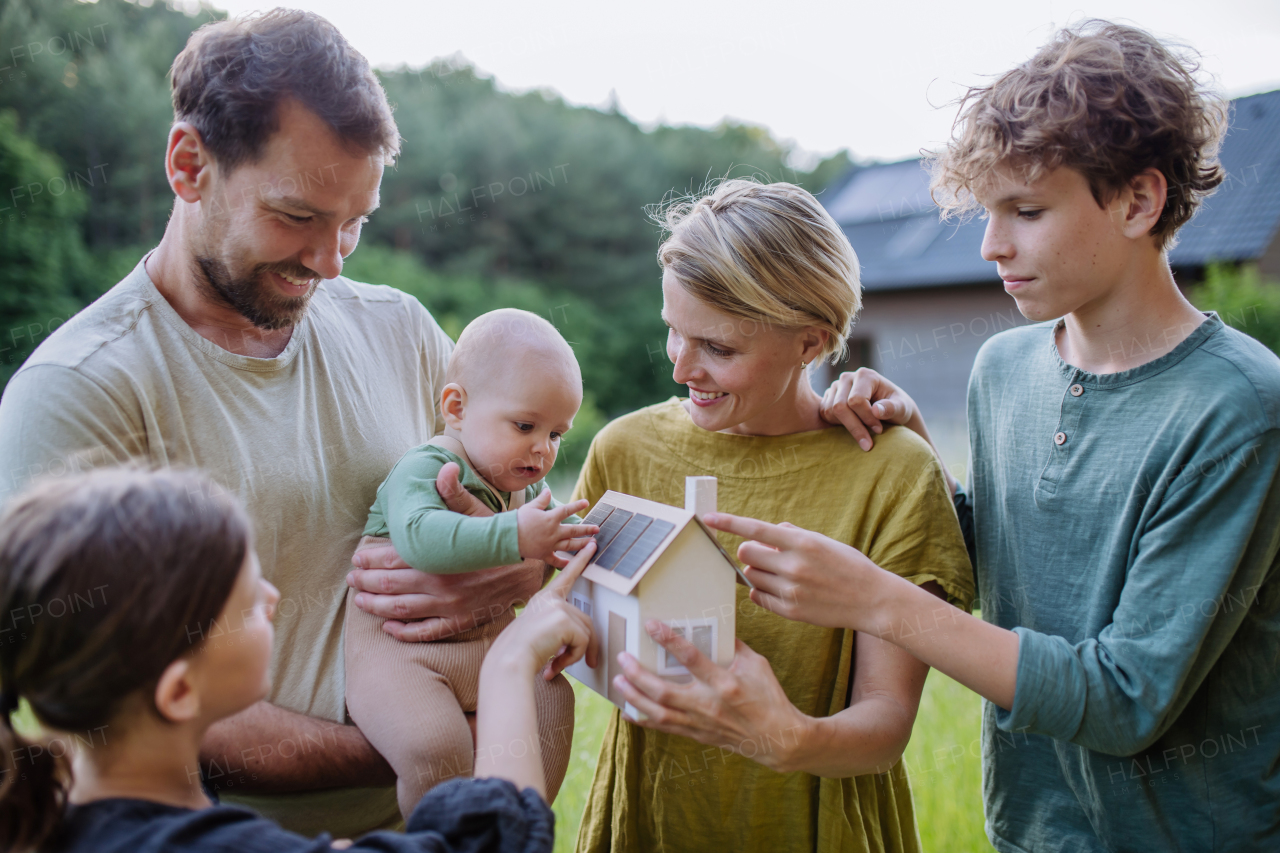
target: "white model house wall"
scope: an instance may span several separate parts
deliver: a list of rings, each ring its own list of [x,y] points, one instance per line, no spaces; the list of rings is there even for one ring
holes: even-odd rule
[[[584,603],[589,607],[593,629],[600,645],[600,661],[595,670],[588,666],[584,658],[566,669],[569,674],[620,707],[624,707],[623,696],[613,685],[613,678],[622,672],[617,662],[617,653],[626,649],[634,655],[639,646],[642,627],[640,620],[640,602],[633,596],[623,595],[580,577],[570,593],[570,602],[585,613]],[[624,710],[634,715],[636,710],[628,705]]]
[[[696,523],[690,523],[676,538],[641,580],[637,589],[641,620],[658,619],[669,624],[683,627],[712,626],[714,641],[714,662],[725,666],[733,659],[735,642],[736,574],[721,552]],[[638,659],[654,671],[666,676],[675,677],[685,672],[682,667],[672,668],[664,650],[653,641],[645,631],[640,631]]]

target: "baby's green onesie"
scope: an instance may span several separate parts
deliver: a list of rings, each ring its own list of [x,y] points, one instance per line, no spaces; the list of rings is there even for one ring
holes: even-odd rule
[[[491,488],[474,470],[466,459],[436,444],[424,444],[407,452],[396,464],[378,489],[363,535],[389,537],[402,559],[416,569],[433,573],[460,573],[521,562],[518,544],[517,514],[507,509],[534,500],[546,486],[545,478],[529,486],[512,501],[512,494]],[[435,482],[440,469],[450,461],[459,464],[461,485],[496,513],[490,517],[471,517],[450,511],[436,490]],[[569,516],[567,523],[581,523],[577,516]],[[562,505],[553,498],[551,507]]]

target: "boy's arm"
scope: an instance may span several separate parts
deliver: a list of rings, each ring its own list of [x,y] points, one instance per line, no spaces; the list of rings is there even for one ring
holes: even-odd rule
[[[384,487],[387,525],[392,544],[406,563],[418,570],[443,574],[467,572],[521,562],[516,513],[500,513],[487,517],[472,517],[452,512],[436,490],[435,478],[445,463],[427,454],[416,454],[402,459],[391,472]]]
[[[972,505],[969,501],[963,486],[953,474],[933,443],[924,420],[912,398],[901,388],[869,368],[861,368],[855,372],[842,373],[824,394],[821,411],[823,419],[830,423],[843,425],[866,452],[874,445],[874,434],[881,434],[886,424],[902,425],[914,432],[928,443],[942,469],[961,528],[971,564],[976,568],[976,542],[974,534]]]
[[[1194,459],[1171,485],[1139,539],[1112,621],[1097,636],[1077,643],[1017,627],[1021,641],[1016,694],[1011,710],[997,713],[997,724],[1004,729],[1047,734],[1108,754],[1127,755],[1141,750],[1159,738],[1181,714],[1256,603],[1280,549],[1280,430],[1270,430],[1213,459]]]
[[[1131,755],[1158,739],[1178,717],[1247,616],[1280,549],[1276,533],[1280,526],[1280,431],[1272,430],[1221,457],[1211,470],[1204,465],[1187,465],[1184,482],[1173,484],[1140,540],[1112,621],[1095,637],[1076,643],[1020,627],[1010,632],[940,603],[921,588],[880,569],[855,550],[814,533],[720,514],[706,516],[707,525],[752,539],[739,548],[755,602],[788,618],[863,631],[893,642],[998,705],[996,721],[1002,729],[1044,734],[1108,754]]]

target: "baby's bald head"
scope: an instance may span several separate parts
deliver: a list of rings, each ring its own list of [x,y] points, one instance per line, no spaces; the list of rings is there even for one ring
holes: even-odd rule
[[[531,312],[509,308],[504,308],[486,313],[472,321],[459,336],[449,361],[445,383],[456,383],[471,393],[478,393],[493,379],[516,372],[546,376],[550,374],[565,378],[577,387],[581,387],[580,369],[571,347],[551,323]]]

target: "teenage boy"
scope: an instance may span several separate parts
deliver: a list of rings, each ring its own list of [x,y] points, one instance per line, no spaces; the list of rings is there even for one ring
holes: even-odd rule
[[[946,607],[928,593],[876,567],[860,553],[816,534],[723,515],[706,517],[708,525],[752,539],[739,550],[757,602],[790,617],[884,636],[984,696],[983,747],[987,834],[998,851],[1280,850],[1280,586],[1274,580],[1280,536],[1280,360],[1254,340],[1194,308],[1175,286],[1165,254],[1177,231],[1224,176],[1215,156],[1225,125],[1225,105],[1198,87],[1187,61],[1144,31],[1097,21],[1058,33],[1033,59],[966,97],[953,141],[935,163],[935,186],[947,209],[979,205],[989,216],[983,246],[1024,315],[1040,323],[995,335],[979,352],[969,387],[972,523],[983,620]],[[846,374],[824,399],[829,417],[879,433],[887,421],[928,433],[911,398],[875,373]],[[963,490],[956,505],[968,516]]]

